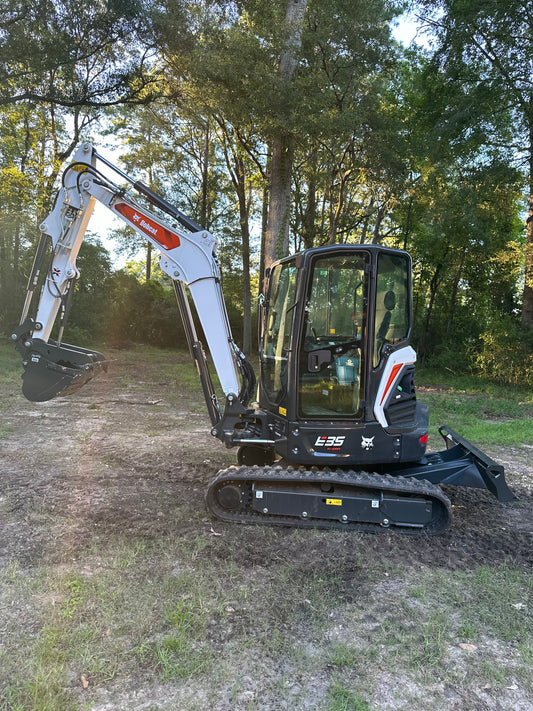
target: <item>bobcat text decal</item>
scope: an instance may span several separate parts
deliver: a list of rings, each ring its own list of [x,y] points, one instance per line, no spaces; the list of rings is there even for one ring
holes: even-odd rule
[[[118,203],[114,205],[114,209],[124,217],[139,230],[156,241],[162,246],[167,249],[172,249],[180,246],[180,240],[178,235],[144,214],[137,209],[125,203]]]

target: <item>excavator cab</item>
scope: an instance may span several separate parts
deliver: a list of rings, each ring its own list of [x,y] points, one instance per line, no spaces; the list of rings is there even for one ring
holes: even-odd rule
[[[332,464],[414,461],[423,457],[427,435],[427,410],[417,403],[414,388],[414,364],[416,356],[409,344],[412,328],[411,283],[411,259],[407,253],[373,245],[343,245],[312,249],[274,264],[270,272],[269,287],[264,305],[263,332],[261,347],[260,408],[269,413],[279,434],[278,453],[289,461],[309,463],[327,460]]]

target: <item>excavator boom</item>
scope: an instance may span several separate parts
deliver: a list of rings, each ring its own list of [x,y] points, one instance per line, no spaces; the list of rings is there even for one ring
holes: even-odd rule
[[[220,273],[217,258],[217,241],[213,235],[199,226],[140,182],[133,180],[98,154],[90,144],[83,144],[77,151],[72,162],[63,173],[62,184],[53,209],[40,226],[41,236],[28,286],[27,296],[20,325],[13,333],[13,339],[22,355],[25,367],[23,393],[30,400],[43,401],[59,395],[69,394],[86,382],[106,364],[102,354],[63,343],[63,334],[78,272],[75,262],[96,202],[100,202],[161,252],[161,269],[170,276],[178,293],[181,312],[188,325],[189,344],[198,364],[205,357],[195,345],[198,341],[187,303],[184,287],[188,288],[201,322],[224,393],[236,397],[241,391],[241,376],[250,379],[250,369],[233,340],[220,283]],[[164,218],[132,199],[97,168],[99,160],[125,178],[153,205],[167,214]],[[29,318],[32,297],[45,263],[46,251],[51,241],[52,257],[46,272],[35,319]],[[217,421],[219,417],[213,391],[207,394],[212,421]],[[59,329],[57,341],[49,337],[59,314]],[[248,395],[254,384],[247,382],[244,395]]]

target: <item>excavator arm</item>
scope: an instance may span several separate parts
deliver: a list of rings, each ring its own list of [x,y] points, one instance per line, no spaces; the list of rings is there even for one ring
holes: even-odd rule
[[[72,163],[65,169],[53,209],[40,226],[41,235],[28,285],[27,294],[20,324],[12,337],[24,361],[23,394],[32,401],[45,401],[59,395],[67,395],[78,389],[106,364],[104,356],[98,352],[63,343],[63,333],[78,273],[76,259],[97,200],[159,250],[161,268],[172,279],[191,352],[198,368],[211,421],[216,428],[222,417],[210,377],[203,348],[197,337],[185,287],[189,290],[201,323],[219,380],[227,401],[236,412],[243,413],[255,387],[255,376],[251,367],[233,340],[221,287],[216,238],[184,215],[142,183],[135,181],[96,152],[91,144],[85,143],[77,149]],[[133,200],[126,191],[109,180],[100,169],[99,163],[110,168],[124,179],[152,205],[158,209],[157,213]],[[46,269],[35,318],[29,317],[32,298],[39,283],[51,239],[52,257]],[[59,316],[58,338],[51,339],[52,330]]]

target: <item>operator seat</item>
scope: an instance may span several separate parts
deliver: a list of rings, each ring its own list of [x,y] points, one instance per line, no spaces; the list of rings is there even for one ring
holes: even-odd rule
[[[386,340],[386,336],[390,326],[391,318],[391,313],[396,305],[396,297],[394,291],[388,290],[384,296],[384,305],[386,310],[377,333],[376,338],[378,342],[383,342]]]

